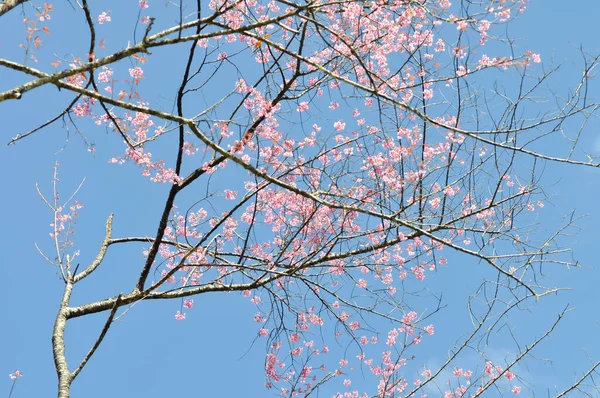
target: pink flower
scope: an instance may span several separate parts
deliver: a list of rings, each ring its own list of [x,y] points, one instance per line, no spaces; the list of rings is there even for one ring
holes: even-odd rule
[[[113,71],[109,68],[105,66],[102,67],[103,71],[98,74],[98,80],[104,83],[108,83],[110,81],[109,77],[113,75]]]
[[[432,325],[428,325],[428,326],[424,328],[425,332],[426,332],[430,335],[433,335],[434,333],[434,326]]]
[[[480,20],[478,30],[481,32],[489,31],[491,24],[488,20]]]
[[[492,377],[494,372],[493,366],[491,362],[489,360],[485,365],[485,373],[490,377]]]
[[[341,120],[334,123],[334,128],[339,131],[343,130],[345,127],[345,122],[344,124]]]
[[[303,112],[309,109],[309,103],[305,101],[299,104],[297,108],[297,112]]]
[[[19,377],[23,377],[23,373],[18,370],[16,370],[15,373],[11,374],[9,374],[9,376],[11,380],[15,380]]]
[[[388,332],[388,338],[386,344],[389,346],[391,346],[395,344],[399,333],[398,333],[397,329],[393,329]]]
[[[136,67],[134,68],[130,68],[129,71],[130,76],[134,78],[135,79],[140,79],[144,77],[143,75],[143,71],[140,67]]]
[[[184,313],[179,312],[181,311],[177,311],[176,316],[175,314],[175,319],[181,321],[186,319],[186,314]]]
[[[259,336],[263,337],[265,336],[269,333],[268,329],[262,328],[258,331]]]
[[[528,59],[531,58],[531,60],[535,63],[539,63],[541,62],[541,58],[539,54],[534,53],[531,51],[526,51],[525,54],[528,58]]]
[[[139,3],[140,7],[143,9],[145,9],[149,7],[148,4],[147,0],[140,0]]]
[[[237,191],[233,191],[226,189],[225,192],[225,198],[228,200],[235,200],[236,194],[237,196]]]
[[[521,387],[519,386],[514,386],[512,390],[512,393],[516,395],[518,395],[520,393],[521,389]]]
[[[102,12],[98,17],[97,19],[99,24],[103,24],[106,22],[111,22],[111,18],[112,17],[108,16],[107,12]]]
[[[195,302],[191,299],[185,299],[183,303],[183,307],[188,308],[186,309],[191,309],[193,307],[194,303]]]

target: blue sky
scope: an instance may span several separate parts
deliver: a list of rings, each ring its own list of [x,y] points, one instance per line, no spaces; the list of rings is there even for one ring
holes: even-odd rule
[[[58,161],[62,196],[68,196],[83,178],[87,178],[77,198],[84,204],[74,240],[81,251],[83,264],[94,256],[103,237],[104,223],[111,211],[115,213],[114,236],[145,235],[156,229],[156,218],[168,189],[166,185],[149,183],[134,166],[109,165],[106,160],[121,153],[120,140],[105,138],[109,134],[102,129],[90,130],[89,140],[97,143],[95,154],[89,153],[79,137],[58,123],[13,146],[0,145],[0,164],[5,171],[2,205],[5,225],[1,233],[0,266],[6,279],[0,297],[4,322],[0,332],[0,374],[20,369],[26,375],[17,384],[13,397],[45,396],[55,390],[56,378],[53,367],[50,336],[63,285],[55,269],[44,262],[34,247],[35,241],[48,250],[51,214],[37,195],[35,185],[50,194],[53,164]],[[257,326],[252,322],[253,306],[238,295],[218,294],[198,297],[185,322],[175,322],[173,315],[179,308],[178,301],[141,303],[114,325],[97,353],[73,385],[73,396],[102,397],[107,395],[159,397],[169,395],[263,396],[267,393],[264,388],[264,342],[253,343]],[[528,381],[562,389],[587,367],[588,359],[600,361],[600,347],[594,338],[600,333],[596,291],[600,274],[597,265],[600,181],[598,170],[545,163],[543,178],[550,200],[538,217],[546,231],[558,227],[561,216],[573,210],[584,219],[578,220],[579,233],[563,241],[582,264],[582,269],[548,269],[545,284],[569,287],[573,290],[545,300],[533,311],[526,309],[514,319],[517,334],[526,342],[541,335],[567,303],[574,309],[547,342],[540,345],[540,356],[552,358],[552,363],[538,363],[518,370]],[[596,21],[600,6],[595,0],[581,0],[569,8],[560,0],[531,0],[527,12],[507,28],[508,36],[521,38],[520,46],[541,53],[544,66],[564,64],[552,80],[554,90],[564,93],[577,83],[582,65],[578,50],[580,45],[591,54],[600,54]],[[96,300],[128,290],[142,260],[141,247],[112,247],[103,266],[75,290],[74,304]],[[3,142],[51,117],[72,97],[63,95],[59,103],[56,88],[45,87],[18,100],[0,103]],[[456,295],[448,288],[447,306],[435,321],[439,331],[421,360],[430,364],[442,363],[447,348],[460,333],[443,333],[444,323],[467,322],[460,278],[445,271],[432,278],[432,286],[457,283]],[[74,29],[85,29],[81,21],[73,23],[62,4],[52,20],[53,37],[48,38],[48,46],[63,57],[61,42],[71,53],[85,53],[87,38],[72,35]],[[68,355],[75,359],[84,355],[104,321],[104,314],[70,322],[67,329]],[[101,35],[121,43],[124,33],[134,40],[129,23],[136,18],[137,1],[129,1],[131,19],[100,28]],[[17,10],[2,17],[0,38],[24,35]],[[600,155],[600,123],[593,118],[586,127],[585,148]],[[0,57],[19,61],[24,59],[14,40],[0,39]],[[148,73],[170,70],[173,53],[165,52],[148,64]],[[164,94],[164,104],[174,92],[167,79],[152,79],[152,85],[141,89]],[[22,81],[17,75],[0,68],[0,92]],[[495,348],[497,358],[509,357],[515,353],[501,345]],[[594,80],[590,88],[591,99],[599,100],[600,86]],[[452,272],[478,273],[467,263],[455,267]],[[121,2],[111,1],[95,12],[124,7]],[[10,390],[10,379],[0,377],[0,392]],[[36,68],[52,70],[42,58]],[[156,0],[150,4],[160,10],[164,3]],[[553,151],[561,149],[549,146],[543,150]]]

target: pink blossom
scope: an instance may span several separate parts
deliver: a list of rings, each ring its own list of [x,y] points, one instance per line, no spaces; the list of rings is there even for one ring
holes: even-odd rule
[[[429,335],[433,335],[434,333],[434,327],[433,325],[429,325],[424,328],[425,332],[429,334]]]
[[[140,67],[136,67],[134,68],[130,68],[129,71],[130,76],[135,79],[140,79],[144,77],[143,75],[143,71]]]
[[[143,9],[147,9],[149,7],[148,2],[147,0],[140,0],[139,3],[140,7]]]
[[[97,18],[99,24],[103,24],[106,22],[111,22],[111,18],[108,14],[107,12],[102,12]]]
[[[492,363],[489,361],[487,362],[486,362],[484,370],[486,374],[490,377],[492,377],[494,373],[494,371]]]
[[[541,62],[541,58],[539,54],[534,53],[531,51],[527,51],[525,52],[526,56],[531,57],[531,60],[535,63],[539,63]]]
[[[299,104],[297,108],[297,112],[303,112],[309,109],[309,103],[305,101]]]
[[[98,74],[98,80],[104,83],[108,83],[109,81],[109,77],[113,75],[113,71],[109,68],[105,66],[102,67],[103,71]]]
[[[334,123],[334,128],[339,131],[343,130],[345,127],[345,123],[341,121],[338,121]]]
[[[521,389],[521,387],[519,386],[514,386],[512,390],[512,393],[516,395],[518,395],[520,393]]]
[[[267,335],[268,335],[269,332],[268,329],[262,328],[258,331],[259,336],[263,337]]]
[[[88,116],[92,115],[92,112],[91,107],[89,101],[85,101],[81,102],[80,102],[74,107],[73,108],[73,112],[76,116],[81,117]]]
[[[481,32],[489,31],[491,24],[488,20],[480,20],[478,30]]]
[[[191,309],[193,307],[194,303],[195,302],[191,299],[185,299],[183,303],[183,307],[188,308],[186,309]]]
[[[386,343],[389,347],[390,346],[394,345],[399,334],[397,329],[393,329],[388,332],[388,337]]]
[[[237,191],[232,191],[228,189],[226,189],[225,192],[225,198],[228,200],[235,200],[237,193]]]
[[[510,17],[511,13],[511,9],[509,8],[498,7],[497,11],[495,14],[496,17],[498,17],[500,22],[506,22]]]
[[[184,313],[179,312],[181,311],[177,311],[176,316],[175,314],[175,319],[181,321],[186,319],[186,314]]]
[[[9,376],[11,380],[15,380],[19,377],[23,377],[23,375],[21,371],[17,370],[14,373],[10,374],[9,375]]]

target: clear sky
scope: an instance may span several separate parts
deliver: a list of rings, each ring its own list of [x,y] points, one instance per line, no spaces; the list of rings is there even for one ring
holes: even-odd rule
[[[5,170],[1,201],[5,226],[1,231],[0,266],[5,279],[0,294],[2,320],[0,331],[0,376],[0,394],[9,392],[11,381],[7,376],[17,368],[25,374],[14,390],[14,397],[52,396],[57,386],[49,338],[64,285],[54,268],[43,262],[33,243],[48,250],[51,214],[36,193],[36,182],[43,192],[50,194],[53,164],[59,161],[60,187],[65,198],[86,178],[78,198],[83,205],[74,240],[82,253],[82,264],[93,258],[102,239],[106,217],[115,212],[114,236],[145,235],[156,229],[156,219],[169,187],[148,182],[134,165],[109,165],[107,159],[121,154],[120,141],[106,139],[104,129],[89,130],[88,138],[97,144],[92,155],[77,134],[58,123],[14,145],[6,146],[11,137],[29,130],[61,110],[68,97],[57,103],[56,88],[48,86],[24,96],[22,100],[0,103],[0,167]],[[264,342],[255,342],[256,324],[252,322],[253,306],[238,295],[217,294],[198,297],[185,322],[176,322],[173,315],[179,308],[178,301],[141,303],[112,327],[105,341],[74,384],[71,395],[91,398],[110,396],[264,396]],[[563,241],[583,267],[579,269],[544,269],[546,284],[573,288],[541,303],[534,313],[525,308],[516,332],[527,342],[541,334],[567,304],[573,309],[547,342],[540,346],[540,356],[553,361],[518,370],[539,394],[535,383],[560,390],[600,357],[597,283],[600,279],[596,250],[598,242],[600,174],[597,170],[545,163],[543,178],[550,200],[539,216],[545,231],[558,227],[561,216],[573,210],[581,217],[578,234]],[[507,27],[508,36],[521,39],[521,46],[541,54],[544,68],[563,64],[552,81],[555,91],[565,93],[577,83],[582,66],[579,46],[591,54],[599,54],[598,27],[599,3],[594,0],[531,0],[525,13]],[[126,291],[142,260],[141,247],[130,250],[112,247],[102,268],[78,287],[72,301],[82,304]],[[434,340],[420,359],[433,365],[441,363],[457,335],[443,330],[457,320],[467,323],[460,276],[446,272],[433,277],[431,283],[457,287],[455,297],[450,287]],[[76,31],[86,32],[82,21],[69,21],[64,4],[58,5],[51,25],[53,48],[62,57],[60,43],[84,53],[88,38],[72,34]],[[68,355],[79,359],[96,338],[106,314],[70,322],[67,331]],[[22,62],[22,52],[9,37],[25,36],[18,11],[14,10],[0,19],[0,57]],[[124,44],[134,40],[130,24],[117,21],[101,29],[101,35]],[[600,154],[600,124],[595,117],[589,121],[584,145],[591,153]],[[166,52],[160,57],[152,57],[147,73],[169,73],[172,54]],[[129,6],[134,16],[138,1],[108,1],[93,5],[94,13]],[[0,92],[21,82],[17,75],[0,68]],[[171,97],[173,88],[155,78],[145,89]],[[589,90],[593,100],[600,101],[600,85],[594,80]],[[473,264],[465,263],[453,269],[452,273],[472,273]],[[510,357],[512,353],[499,346],[496,354],[498,358]],[[50,65],[42,60],[34,66],[50,72]],[[165,1],[150,0],[151,7],[163,8]]]

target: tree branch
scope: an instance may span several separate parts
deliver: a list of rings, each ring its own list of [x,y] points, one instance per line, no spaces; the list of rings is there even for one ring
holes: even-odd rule
[[[0,3],[0,17],[19,5],[24,3],[29,0],[5,0]]]
[[[78,274],[73,277],[73,283],[76,283],[86,277],[90,274],[100,265],[103,260],[106,253],[107,249],[111,242],[111,241],[113,214],[110,215],[106,223],[106,232],[105,237],[102,243],[99,251],[96,257],[90,265],[84,270]]]

